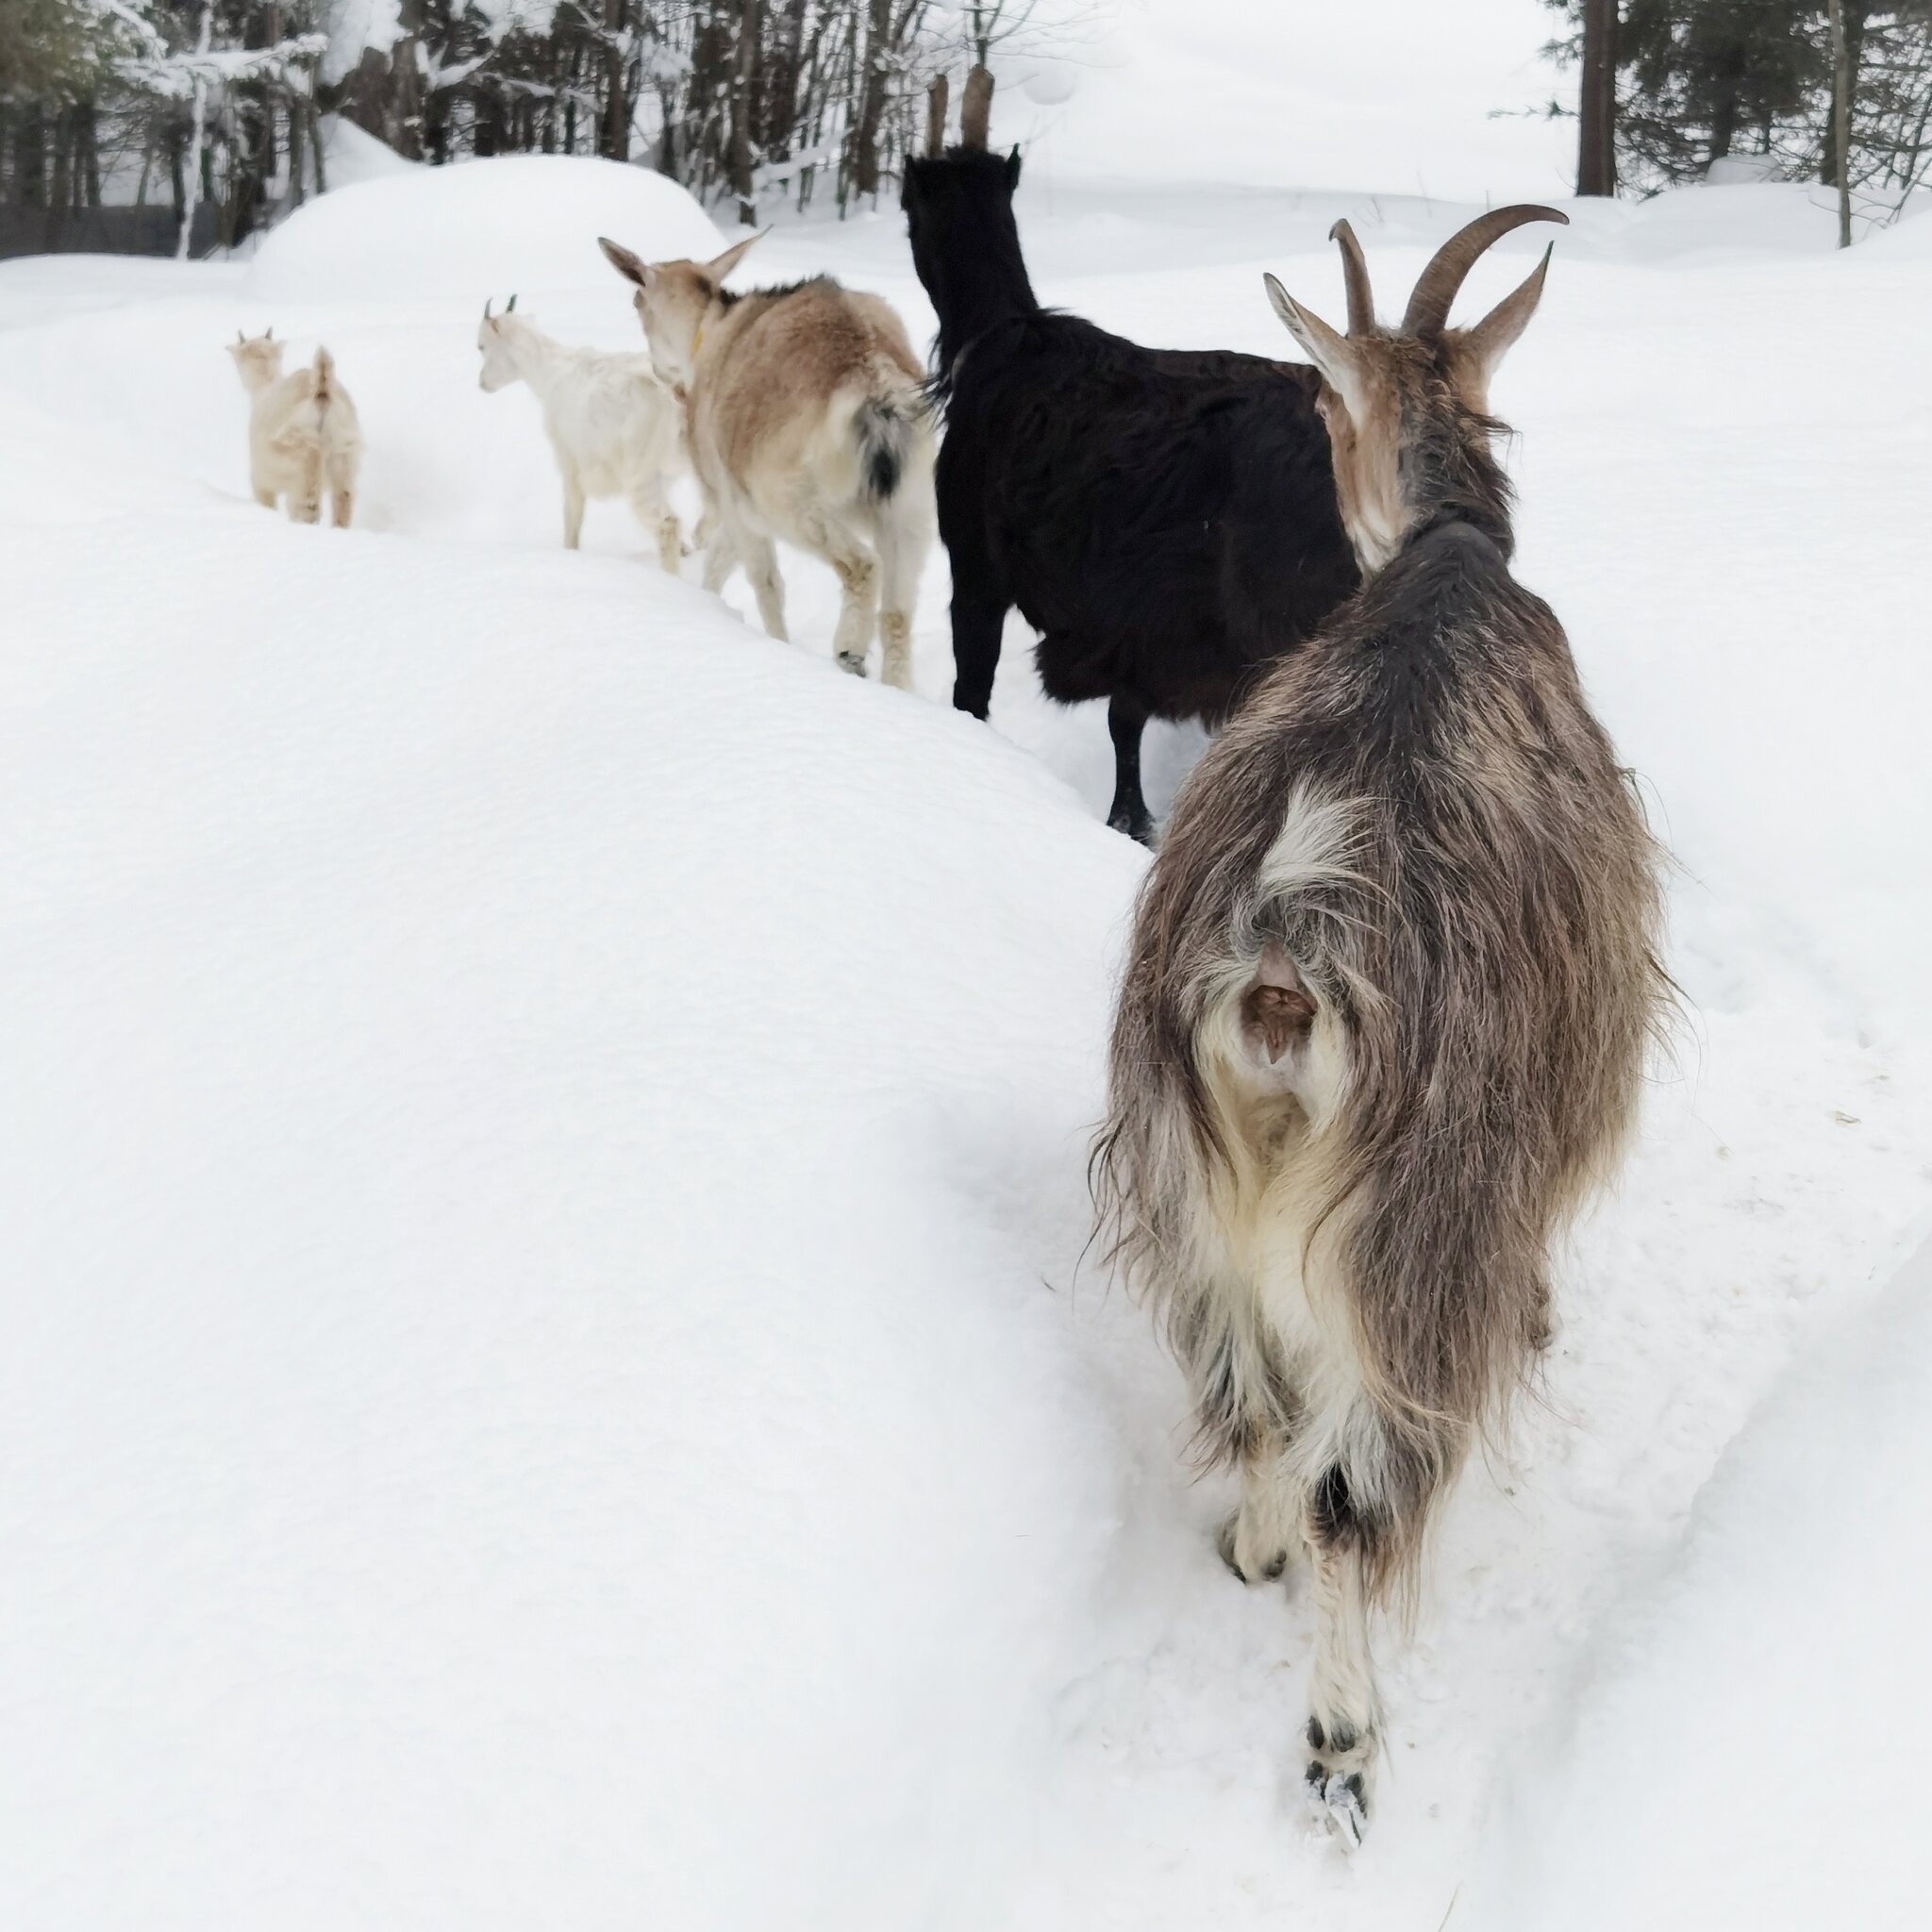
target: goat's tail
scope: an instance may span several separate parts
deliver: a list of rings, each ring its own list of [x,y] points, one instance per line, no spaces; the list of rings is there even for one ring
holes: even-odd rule
[[[859,403],[852,420],[860,462],[862,493],[876,506],[891,501],[907,471],[913,439],[922,431],[924,414],[924,405],[915,395],[871,395]]]
[[[1175,824],[1144,889],[1113,1041],[1110,1119],[1096,1161],[1104,1206],[1129,1261],[1164,1301],[1170,1332],[1203,1397],[1203,1448],[1231,1458],[1241,1452],[1244,1426],[1284,1401],[1283,1428],[1301,1432],[1311,1454],[1333,1453],[1348,1491],[1378,1521],[1369,1557],[1370,1588],[1406,1597],[1429,1503],[1472,1444],[1503,1420],[1510,1393],[1532,1374],[1548,1332],[1547,1247],[1632,1119],[1661,986],[1652,951],[1658,915],[1650,847],[1636,815],[1606,800],[1603,827],[1585,826],[1574,841],[1507,838],[1480,862],[1452,863],[1403,832],[1389,803],[1298,786],[1265,853],[1251,845],[1245,864],[1224,851],[1226,825]],[[1301,1276],[1328,1348],[1366,1405],[1317,1449],[1319,1421],[1276,1395],[1270,1375],[1248,1367],[1243,1333],[1213,1286],[1249,1240],[1295,1243],[1279,1264]],[[1524,906],[1559,906],[1566,916],[1524,924]]]
[[[312,366],[313,378],[312,398],[319,418],[325,420],[330,408],[337,396],[334,359],[325,346],[318,346]]]

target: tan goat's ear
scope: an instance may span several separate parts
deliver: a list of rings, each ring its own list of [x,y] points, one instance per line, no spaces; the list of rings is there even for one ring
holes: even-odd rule
[[[732,272],[748,250],[769,231],[757,231],[728,248],[704,266],[704,274],[712,281],[722,283]]]
[[[1498,365],[1525,329],[1541,301],[1553,249],[1552,243],[1532,274],[1473,327],[1462,333],[1462,350],[1472,358],[1485,391]]]
[[[1274,311],[1327,382],[1347,399],[1358,388],[1357,358],[1349,341],[1313,312],[1296,302],[1272,274],[1264,274],[1264,282]]]
[[[652,267],[631,251],[606,238],[599,237],[599,246],[613,267],[624,276],[641,289],[648,290],[651,284]]]

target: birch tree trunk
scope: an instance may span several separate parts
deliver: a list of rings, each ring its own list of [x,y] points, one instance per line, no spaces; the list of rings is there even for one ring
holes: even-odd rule
[[[202,165],[206,130],[207,84],[205,75],[198,74],[194,84],[192,115],[182,216],[175,258],[185,261],[189,257],[193,221],[200,200]],[[206,57],[210,47],[214,0],[205,0],[197,42],[197,52]]]

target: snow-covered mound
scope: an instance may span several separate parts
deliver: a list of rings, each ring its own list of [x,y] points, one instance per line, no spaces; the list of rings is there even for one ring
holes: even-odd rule
[[[416,171],[424,164],[410,161],[344,115],[323,115],[322,124],[328,187],[331,192],[374,179],[381,179]]]
[[[100,562],[76,576],[71,523],[47,517],[86,474],[47,442],[32,491],[7,470],[8,632],[6,812],[36,834],[0,885],[0,1055],[8,1068],[0,1186],[14,1204],[0,1379],[0,1672],[10,1685],[0,1922],[50,1927],[409,1924],[717,1927],[810,1926],[984,1925],[1029,1836],[1016,1766],[1043,1772],[1058,1690],[1077,1669],[1130,1477],[1102,1367],[1075,1345],[1067,1293],[1084,1230],[1081,1175],[1117,924],[1141,861],[1034,762],[974,722],[752,635],[710,597],[628,562],[325,540],[248,510],[156,515],[139,476],[93,496]],[[8,409],[8,444],[41,448],[39,425]]]
[[[1589,1649],[1577,1709],[1514,1779],[1487,1894],[1471,1897],[1472,1923],[1535,1932],[1560,1925],[1567,1932],[1699,1932],[1732,1925],[1789,1932],[1842,1924],[1890,1932],[1924,1924],[1932,1889],[1932,1849],[1925,1837],[1925,1739],[1932,1734],[1932,1671],[1924,1654],[1932,1619],[1932,1246],[1926,1246],[1849,1329],[1802,1366],[1731,1446],[1703,1495],[1682,1551]]]
[[[715,226],[687,190],[651,170],[589,158],[513,156],[370,177],[306,203],[267,237],[247,272],[245,292],[255,302],[400,300],[411,297],[475,299],[517,290],[574,290],[609,280],[612,274],[595,245],[600,233],[621,239],[647,258],[708,258],[724,245]]]

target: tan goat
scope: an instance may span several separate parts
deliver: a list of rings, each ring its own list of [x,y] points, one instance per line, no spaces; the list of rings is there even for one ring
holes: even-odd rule
[[[635,302],[658,375],[687,393],[690,454],[704,494],[708,588],[720,589],[735,564],[743,565],[770,635],[787,637],[774,540],[783,539],[825,559],[840,577],[843,599],[833,644],[841,667],[863,676],[876,615],[885,683],[908,688],[911,625],[920,573],[934,534],[934,439],[919,365],[897,314],[879,297],[845,290],[828,276],[736,296],[722,284],[757,237],[748,237],[707,264],[679,260],[650,264],[608,239],[600,242],[608,259],[638,290]]]
[[[363,447],[355,404],[337,379],[330,352],[319,346],[311,366],[282,375],[283,343],[273,341],[272,329],[258,339],[238,338],[227,349],[251,397],[249,433],[250,479],[257,501],[271,508],[283,496],[291,521],[318,523],[324,487],[330,492],[333,525],[346,528],[352,521],[355,487]]]

